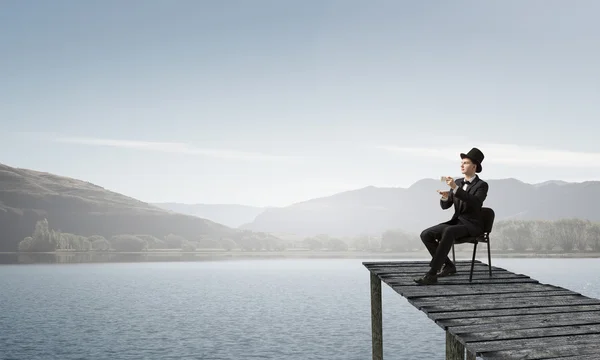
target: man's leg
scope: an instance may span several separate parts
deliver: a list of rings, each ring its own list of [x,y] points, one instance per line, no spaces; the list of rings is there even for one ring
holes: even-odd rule
[[[433,284],[437,282],[438,275],[437,274],[444,262],[448,262],[453,265],[450,261],[447,256],[456,238],[458,238],[469,235],[467,227],[461,224],[456,225],[450,225],[446,227],[442,231],[441,239],[438,244],[430,266],[431,266],[430,270],[421,278],[414,279],[414,281],[421,285]]]
[[[432,265],[433,259],[436,254],[438,248],[439,240],[441,240],[444,230],[452,225],[441,223],[428,228],[422,231],[420,237],[422,241],[432,257],[432,262],[430,262],[430,266]],[[453,265],[450,259],[446,255],[445,263],[449,265]]]
[[[441,269],[442,265],[449,262],[451,263],[447,255],[451,248],[454,243],[455,239],[468,236],[469,235],[468,228],[464,225],[459,224],[455,225],[451,225],[445,228],[442,232],[441,239],[437,247],[435,255],[433,257],[430,273],[434,274]]]

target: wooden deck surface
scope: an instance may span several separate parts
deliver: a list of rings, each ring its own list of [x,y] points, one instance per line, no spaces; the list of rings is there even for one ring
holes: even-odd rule
[[[493,275],[490,279],[487,264],[476,261],[472,283],[468,282],[470,261],[457,261],[458,274],[450,277],[439,278],[436,285],[417,285],[412,279],[422,276],[429,268],[427,261],[417,262],[362,262],[366,268],[403,297],[461,342],[468,352],[484,359],[565,359],[576,360],[591,359],[600,360],[600,301],[560,287],[542,283],[526,275],[513,273],[502,268],[492,267]]]

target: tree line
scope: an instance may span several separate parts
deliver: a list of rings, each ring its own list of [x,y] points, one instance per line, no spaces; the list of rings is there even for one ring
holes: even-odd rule
[[[249,250],[285,250],[285,241],[271,235],[263,233],[252,233],[245,230],[235,237],[203,238],[199,241],[190,241],[183,237],[175,234],[169,234],[161,238],[146,234],[129,234],[115,235],[107,239],[102,235],[85,236],[63,232],[51,229],[47,219],[37,221],[33,233],[19,242],[18,248],[20,252],[84,251],[103,251],[138,252],[156,250],[170,250],[193,251],[201,249],[211,249],[232,250],[236,249]]]
[[[510,252],[561,252],[565,253],[576,252],[582,253],[587,252],[600,252],[600,223],[587,220],[573,218],[571,219],[561,219],[552,221],[546,220],[506,220],[495,223],[490,236],[490,244],[492,249]],[[376,251],[411,251],[423,248],[419,235],[397,230],[390,230],[383,233],[380,243],[363,243],[363,246]]]
[[[574,219],[544,220],[506,220],[496,222],[490,235],[491,248],[498,251],[520,253],[532,252],[539,253],[600,252],[600,223],[587,220],[572,218]],[[379,236],[364,235],[347,238],[337,239],[322,235],[305,239],[304,246],[314,250],[321,250],[325,249],[342,251],[347,250],[375,252],[403,252],[424,251],[425,249],[420,239],[420,234],[399,229],[392,229],[384,232]]]
[[[267,233],[255,233],[248,231],[241,231],[233,237],[204,238],[199,241],[189,241],[183,237],[175,234],[170,234],[161,238],[145,234],[129,234],[117,235],[107,238],[97,235],[87,237],[53,230],[49,226],[48,221],[44,219],[36,223],[33,233],[19,243],[19,251],[45,252],[60,251],[111,251],[134,252],[171,249],[185,251],[194,251],[202,249],[218,249],[228,251],[275,251],[298,250],[329,251],[409,252],[425,250],[418,234],[397,229],[385,231],[379,236],[364,235],[344,238],[334,237],[324,234],[305,238],[299,241],[285,240]],[[579,219],[561,219],[556,221],[534,220],[509,220],[496,222],[490,236],[492,249],[508,252],[581,252],[600,252],[600,223]]]

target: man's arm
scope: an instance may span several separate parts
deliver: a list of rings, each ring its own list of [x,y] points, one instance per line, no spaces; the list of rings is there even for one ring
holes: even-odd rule
[[[453,192],[449,190],[449,194],[447,198],[442,197],[440,200],[440,204],[442,209],[445,210],[453,206]]]
[[[457,187],[453,190],[454,189],[449,189],[448,193],[448,197],[442,197],[440,201],[441,209],[445,210],[453,206],[454,202],[454,201],[453,197],[457,189],[462,186],[462,182],[461,179],[457,179],[456,183]]]
[[[474,194],[471,194],[464,190],[460,187],[455,188],[451,193],[454,192],[454,195],[459,199],[467,203],[468,206],[473,207],[480,209],[487,196],[489,185],[484,181],[476,190]]]

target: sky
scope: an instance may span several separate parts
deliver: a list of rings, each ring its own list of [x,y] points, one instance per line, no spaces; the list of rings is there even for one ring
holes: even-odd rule
[[[280,206],[367,186],[408,187],[420,179],[459,175],[460,153],[477,146],[485,155],[481,179],[515,178],[530,184],[550,180],[581,181],[600,180],[600,146],[595,143],[600,133],[600,46],[599,1],[511,0],[493,1],[307,0],[229,0],[211,1],[193,0],[65,1],[3,0],[0,9],[0,163],[81,179],[143,201]]]

